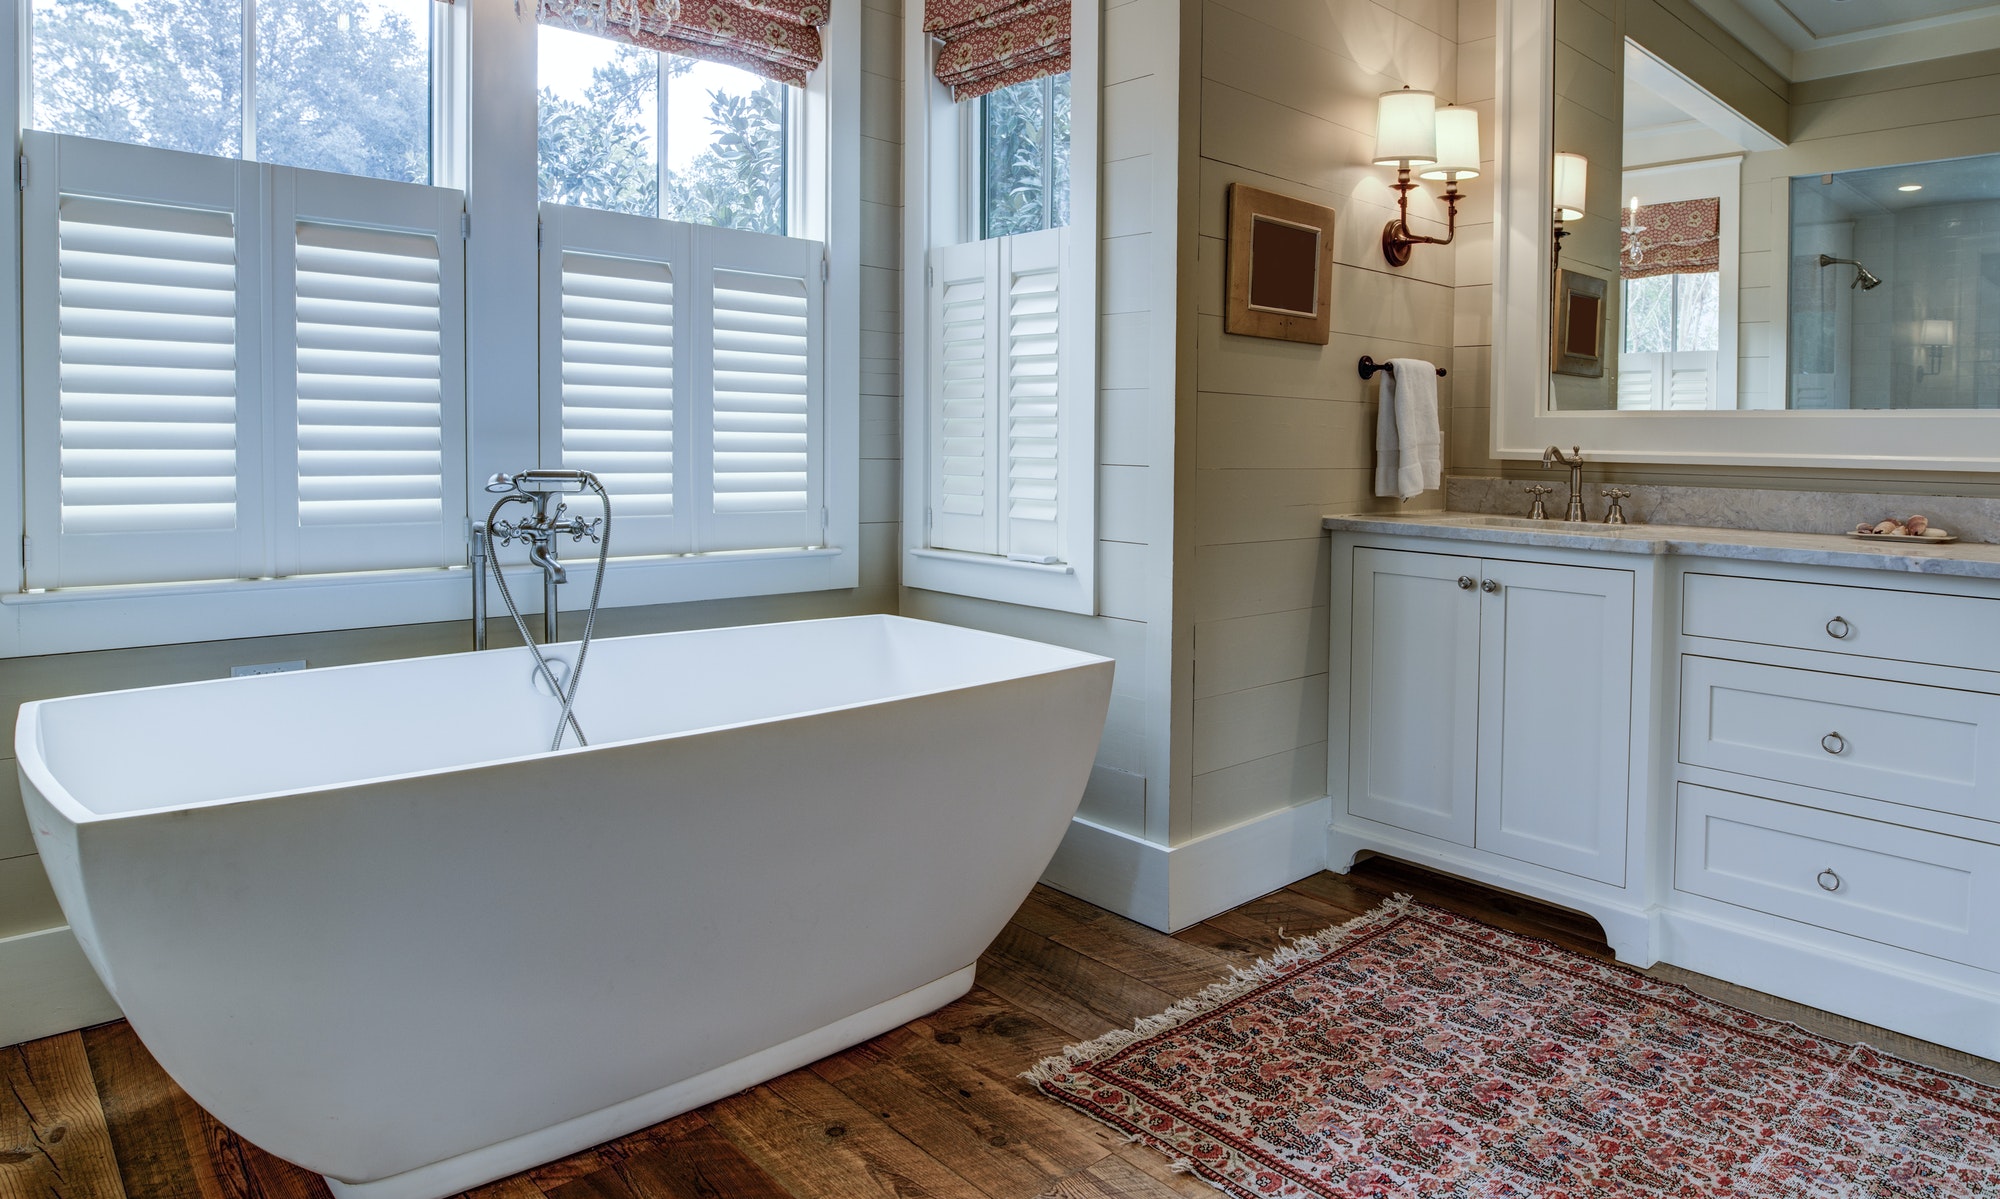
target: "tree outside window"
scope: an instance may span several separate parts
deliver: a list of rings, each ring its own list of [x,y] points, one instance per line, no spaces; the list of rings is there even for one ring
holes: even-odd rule
[[[999,88],[980,99],[980,222],[982,238],[999,237],[1069,226],[1071,97],[1069,73]]]
[[[558,27],[543,26],[539,33],[540,195],[547,202],[782,235],[787,232],[788,94],[785,86],[735,67],[646,50]]]

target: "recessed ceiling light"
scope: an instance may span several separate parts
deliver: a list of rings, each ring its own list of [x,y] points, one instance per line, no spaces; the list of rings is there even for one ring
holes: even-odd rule
[[[1900,192],[1914,192],[1922,190],[1922,184],[1902,184],[1896,189]]]

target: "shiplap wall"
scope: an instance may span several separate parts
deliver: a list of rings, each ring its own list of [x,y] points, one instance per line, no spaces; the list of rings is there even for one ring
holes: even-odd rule
[[[1080,814],[1098,823],[1158,842],[1168,841],[1168,691],[1173,515],[1176,155],[1179,0],[1109,0],[1104,4],[1100,162],[1100,236],[1097,616],[1082,616],[914,589],[903,591],[903,615],[1017,635],[1113,657],[1117,664],[1108,725]]]
[[[1498,183],[1495,150],[1497,0],[1458,0],[1457,102],[1478,110],[1482,137],[1481,177],[1467,186],[1471,198],[1461,206],[1456,262],[1452,343],[1452,409],[1447,436],[1449,471],[1462,474],[1495,473],[1499,469],[1490,452],[1494,257],[1494,196]]]
[[[1626,5],[1619,0],[1557,0],[1554,55],[1555,151],[1583,154],[1589,163],[1583,219],[1565,223],[1560,266],[1603,280],[1615,291],[1619,267],[1624,54]],[[1556,406],[1564,411],[1615,409],[1615,376],[1609,368],[1599,378],[1554,374],[1550,382]],[[1618,334],[1617,306],[1607,298],[1604,334],[1608,346]]]
[[[1191,630],[1192,686],[1179,699],[1191,706],[1188,795],[1175,805],[1175,840],[1200,836],[1326,794],[1327,540],[1319,525],[1324,513],[1401,507],[1371,495],[1377,384],[1357,378],[1358,357],[1412,356],[1451,366],[1456,306],[1455,248],[1419,246],[1406,268],[1388,268],[1379,249],[1382,227],[1395,213],[1394,171],[1370,165],[1378,93],[1407,85],[1455,98],[1459,66],[1458,0],[1189,0],[1199,6],[1198,208],[1193,420],[1180,431],[1195,444],[1177,485],[1188,576],[1176,622]],[[1230,335],[1222,332],[1227,189],[1235,181],[1331,206],[1336,214],[1331,342],[1326,347]],[[1421,233],[1442,235],[1441,184],[1425,183],[1412,196],[1413,222]],[[1463,217],[1490,230],[1491,207],[1475,181]],[[1438,382],[1447,440],[1452,434],[1455,374]],[[1435,492],[1408,507],[1438,506]],[[1468,230],[1468,244],[1490,237]]]
[[[863,261],[860,587],[850,590],[611,610],[601,614],[596,630],[603,636],[896,611],[899,540],[900,268],[901,0],[864,0],[862,137]],[[303,659],[315,667],[469,650],[469,625],[452,623],[198,643],[0,661],[0,715],[11,730],[16,710],[24,700],[226,676],[234,665]],[[17,795],[18,781],[9,738],[0,781],[0,941],[64,924],[38,858]],[[504,610],[494,605],[494,644],[513,643]]]

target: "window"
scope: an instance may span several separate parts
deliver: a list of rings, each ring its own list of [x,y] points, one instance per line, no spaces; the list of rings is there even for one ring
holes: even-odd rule
[[[633,47],[555,25],[541,25],[538,35],[540,191],[545,202],[781,235],[786,233],[793,89],[738,67]]]
[[[704,0],[727,21],[626,31],[646,49],[520,18],[507,5],[406,0],[33,0],[27,87],[0,87],[0,111],[26,113],[21,191],[9,193],[20,235],[0,244],[20,264],[21,408],[6,442],[22,473],[0,502],[23,535],[19,574],[0,590],[0,655],[449,619],[470,611],[466,525],[490,504],[471,477],[540,464],[593,469],[611,486],[617,530],[603,602],[614,606],[851,587],[859,583],[860,0],[792,4],[796,19],[729,0]],[[585,0],[540,0],[528,10],[546,23],[587,20]],[[542,120],[535,152],[516,120],[538,98]],[[460,189],[429,184],[432,172],[480,191],[475,212]],[[539,196],[540,235],[525,217]]]
[[[31,132],[24,140],[31,167],[24,211],[23,291],[31,300],[23,328],[28,589],[270,577],[453,564],[462,559],[464,451],[461,193]]]
[[[1066,73],[999,88],[970,105],[978,120],[977,148],[979,215],[976,223],[984,239],[1068,226],[1070,222],[1070,75]]]
[[[1712,410],[1738,407],[1737,331],[1740,159],[1733,157],[1625,171],[1621,179],[1628,201],[1620,208],[1620,286],[1616,402],[1621,410]]]
[[[414,183],[432,181],[432,0],[222,0],[191,5],[180,0],[33,0],[31,128],[117,142]]]
[[[923,30],[906,42],[906,115],[905,262],[925,264],[905,303],[905,585],[1071,612],[1095,613],[1097,5],[975,0],[948,6],[913,4],[905,11]]]

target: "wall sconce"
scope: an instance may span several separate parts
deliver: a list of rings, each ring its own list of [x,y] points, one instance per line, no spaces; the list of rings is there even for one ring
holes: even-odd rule
[[[1927,376],[1941,373],[1945,351],[1955,344],[1955,323],[1948,319],[1926,319],[1921,321],[1919,341],[1925,350],[1926,360],[1924,372]]]
[[[1385,259],[1393,268],[1407,265],[1416,244],[1450,245],[1454,239],[1459,180],[1477,177],[1480,160],[1477,111],[1453,107],[1437,110],[1434,93],[1404,88],[1379,97],[1375,164],[1397,166],[1398,217],[1386,223],[1381,240]],[[1417,235],[1408,226],[1408,195],[1418,185],[1411,177],[1412,167],[1423,168],[1420,178],[1447,182],[1443,196],[1448,212],[1447,235],[1441,238]]]
[[[1561,241],[1569,232],[1563,228],[1564,223],[1580,220],[1586,212],[1588,161],[1584,155],[1566,152],[1554,154],[1553,171],[1554,223],[1555,253],[1559,258]]]

